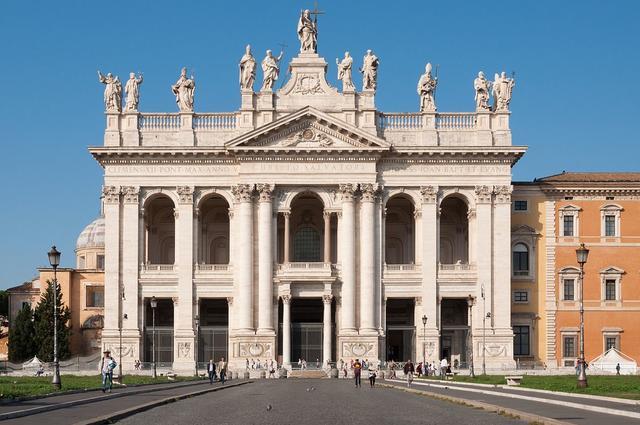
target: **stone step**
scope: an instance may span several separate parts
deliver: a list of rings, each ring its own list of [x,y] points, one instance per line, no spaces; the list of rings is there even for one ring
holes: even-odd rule
[[[306,379],[311,378],[316,379],[327,378],[326,372],[319,370],[293,370],[288,373],[288,378],[304,378]]]

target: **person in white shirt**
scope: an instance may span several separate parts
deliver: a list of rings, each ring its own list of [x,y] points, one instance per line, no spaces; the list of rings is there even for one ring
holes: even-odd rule
[[[448,362],[446,357],[443,357],[440,363],[440,378],[442,379],[446,379],[446,374],[448,366]]]

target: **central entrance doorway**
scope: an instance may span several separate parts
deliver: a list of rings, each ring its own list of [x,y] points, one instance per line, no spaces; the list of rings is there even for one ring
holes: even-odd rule
[[[321,299],[311,298],[293,298],[291,304],[291,361],[293,367],[298,367],[298,360],[306,360],[308,368],[317,368],[322,366],[323,326],[323,304]]]
[[[228,360],[228,303],[225,297],[224,299],[200,299],[200,305],[199,309],[200,317],[200,326],[198,340],[198,363],[206,363],[210,360],[218,361],[223,357]]]
[[[414,321],[414,299],[407,299],[399,298],[397,299],[387,299],[386,306],[386,361],[404,361],[415,358],[414,353],[415,328]]]
[[[467,368],[467,340],[469,331],[468,322],[468,307],[466,299],[443,299],[441,305],[441,358],[447,358],[453,368]]]

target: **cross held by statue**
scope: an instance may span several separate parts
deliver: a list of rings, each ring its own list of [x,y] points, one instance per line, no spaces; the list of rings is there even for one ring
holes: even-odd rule
[[[318,2],[316,1],[314,1],[314,9],[312,10],[310,10],[310,14],[313,15],[314,15],[314,23],[318,23],[317,22],[318,15],[324,14],[324,12],[319,10],[318,7]]]

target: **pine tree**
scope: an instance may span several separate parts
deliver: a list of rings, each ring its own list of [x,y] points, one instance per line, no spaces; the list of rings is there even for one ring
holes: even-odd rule
[[[34,337],[34,331],[33,312],[29,304],[25,303],[17,315],[9,330],[9,341],[8,352],[9,360],[16,363],[23,362],[32,358],[36,352],[36,347]]]
[[[40,302],[36,308],[34,313],[35,321],[35,339],[37,346],[37,355],[40,360],[48,362],[53,361],[53,330],[54,326],[53,315],[54,298],[53,297],[53,282],[47,280],[47,290],[42,296]],[[61,360],[67,359],[70,355],[69,343],[70,339],[70,330],[69,326],[70,318],[70,312],[67,306],[62,305],[62,295],[60,285],[57,283],[57,296],[56,303],[58,307],[57,334],[58,359]]]

